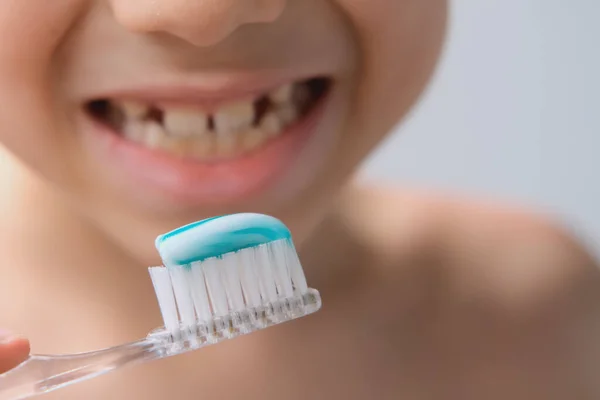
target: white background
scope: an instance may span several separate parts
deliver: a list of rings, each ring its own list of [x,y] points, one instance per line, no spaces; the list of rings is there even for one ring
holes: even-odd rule
[[[479,195],[494,196],[554,213],[582,235],[600,256],[600,84],[600,0],[454,0],[452,4],[448,43],[440,67],[430,88],[413,113],[365,166],[367,176],[409,186],[446,189]]]

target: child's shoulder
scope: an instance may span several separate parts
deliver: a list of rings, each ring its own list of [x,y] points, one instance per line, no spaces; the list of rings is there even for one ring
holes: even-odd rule
[[[518,391],[519,382],[551,391],[559,391],[581,381],[581,375],[589,373],[588,366],[600,364],[600,354],[583,357],[587,349],[594,349],[600,332],[600,272],[597,264],[581,245],[559,225],[542,217],[501,205],[450,198],[431,193],[403,191],[379,187],[363,187],[350,190],[331,224],[339,226],[337,233],[351,239],[341,249],[349,252],[342,267],[348,271],[350,265],[359,272],[356,287],[363,287],[365,301],[372,301],[370,309],[382,311],[388,318],[380,326],[388,326],[399,335],[417,330],[420,336],[412,343],[427,354],[429,345],[436,347],[435,362],[439,365],[467,367],[464,373],[480,372],[484,376],[515,383],[515,388],[506,387],[507,395]],[[459,368],[447,373],[458,378],[461,373]],[[551,381],[556,372],[562,379]],[[574,351],[574,346],[584,349],[583,353]],[[453,352],[461,347],[461,355]],[[488,362],[494,357],[494,366]]]
[[[352,187],[344,197],[335,219],[348,230],[348,235],[374,256],[397,269],[397,266],[410,262],[443,266],[447,273],[472,275],[483,270],[504,275],[517,275],[522,285],[530,281],[537,284],[536,275],[554,276],[558,279],[583,273],[596,273],[596,261],[578,239],[558,222],[544,215],[522,209],[485,200],[475,200],[432,192],[403,190],[381,186]],[[522,270],[526,265],[528,271],[526,275]]]
[[[559,224],[541,216],[514,208],[483,201],[475,201],[421,191],[411,191],[375,186],[354,186],[344,194],[340,203],[311,243],[309,254],[315,254],[308,260],[323,261],[323,255],[342,271],[350,265],[368,275],[376,276],[386,282],[400,281],[402,285],[436,285],[438,293],[474,298],[508,306],[527,307],[545,301],[571,300],[574,288],[582,289],[577,293],[600,293],[600,271],[596,262],[581,244]]]

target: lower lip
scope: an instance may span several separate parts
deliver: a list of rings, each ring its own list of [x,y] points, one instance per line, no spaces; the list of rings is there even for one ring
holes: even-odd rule
[[[253,152],[234,159],[210,163],[194,160],[176,158],[164,152],[152,150],[125,139],[109,128],[86,115],[85,120],[90,129],[84,129],[92,151],[115,172],[115,176],[125,180],[121,182],[124,188],[131,188],[139,194],[146,195],[151,191],[179,204],[193,204],[204,203],[219,204],[244,200],[276,186],[277,182],[284,180],[287,172],[291,170],[306,145],[313,136],[325,111],[331,92],[323,96],[307,115],[261,147]]]

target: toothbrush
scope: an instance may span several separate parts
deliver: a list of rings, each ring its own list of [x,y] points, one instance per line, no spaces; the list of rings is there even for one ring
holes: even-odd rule
[[[138,341],[98,351],[69,355],[33,355],[18,367],[0,376],[0,400],[19,400],[55,390],[123,367],[177,355],[311,314],[322,308],[319,292],[308,287],[290,232],[284,224],[275,218],[260,214],[236,214],[210,219],[187,225],[157,238],[156,245],[164,266],[148,268],[165,325],[150,332],[147,337]]]

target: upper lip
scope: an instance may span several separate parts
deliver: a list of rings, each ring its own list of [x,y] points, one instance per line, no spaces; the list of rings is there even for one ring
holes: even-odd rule
[[[292,77],[278,77],[273,74],[265,73],[263,74],[207,75],[194,79],[185,79],[185,82],[178,78],[164,79],[147,79],[145,83],[123,85],[112,90],[108,89],[100,91],[92,96],[88,97],[88,101],[102,99],[131,100],[150,102],[154,104],[167,103],[198,103],[203,104],[210,108],[215,107],[223,103],[228,103],[240,100],[256,99],[285,84],[299,82],[317,77],[324,77],[328,75],[318,74],[299,75]]]

